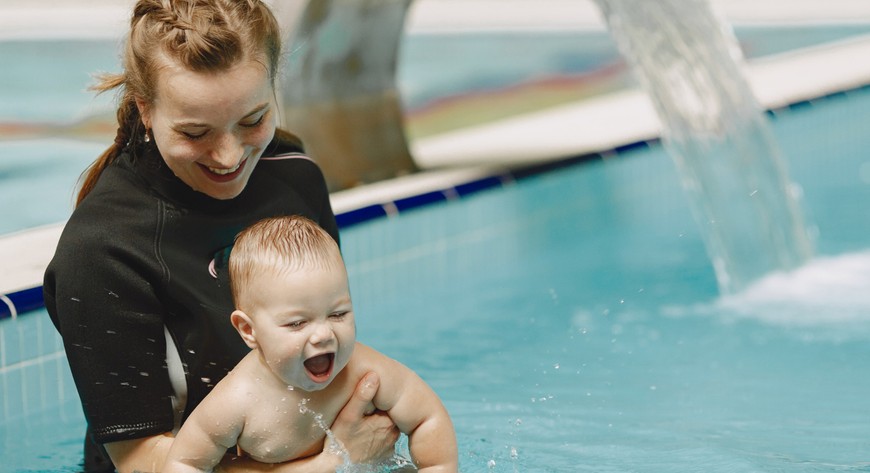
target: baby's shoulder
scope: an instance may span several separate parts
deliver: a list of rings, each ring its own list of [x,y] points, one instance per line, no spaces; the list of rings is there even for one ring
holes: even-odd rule
[[[381,363],[386,356],[373,348],[359,342],[356,342],[352,356],[348,366],[353,365],[359,369],[370,369],[376,367],[378,363]]]
[[[273,386],[272,379],[264,376],[251,366],[250,353],[215,385],[208,397],[215,400],[217,406],[223,406],[228,408],[232,406],[238,409],[247,409],[252,406],[261,405],[270,401],[274,398],[279,398],[286,395],[287,391],[286,387],[282,385],[278,387]]]
[[[397,361],[377,350],[364,344],[357,342],[352,356],[348,366],[352,379],[358,382],[367,372],[376,372],[381,377],[382,381],[387,378],[392,376],[399,375],[403,372],[404,366]]]

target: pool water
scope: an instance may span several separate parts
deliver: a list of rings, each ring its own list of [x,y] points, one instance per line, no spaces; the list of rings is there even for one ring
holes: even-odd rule
[[[774,275],[746,291],[723,299],[669,157],[657,146],[631,151],[616,157],[524,178],[506,187],[344,229],[342,235],[356,309],[360,340],[414,368],[440,394],[455,421],[462,472],[763,472],[870,471],[870,374],[865,360],[870,359],[870,217],[866,204],[870,199],[870,135],[861,128],[870,121],[870,91],[859,90],[778,113],[771,123],[795,181],[802,186],[807,213],[815,228],[818,258],[794,274]],[[0,436],[4,471],[74,471],[80,459],[83,421],[58,339],[44,311],[0,322],[0,387],[3,391]]]
[[[853,471],[870,469],[870,376],[865,362],[870,354],[870,244],[868,134],[860,130],[870,117],[870,93],[861,91],[781,113],[772,122],[796,182],[802,185],[808,214],[816,229],[817,258],[795,274],[774,275],[734,297],[719,298],[713,273],[669,159],[658,147],[521,181],[512,187],[394,219],[349,229],[344,235],[362,339],[415,368],[441,393],[456,422],[463,471],[639,471],[652,472]]]

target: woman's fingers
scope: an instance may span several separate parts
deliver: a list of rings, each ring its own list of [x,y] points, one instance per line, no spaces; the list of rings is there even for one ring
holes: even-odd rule
[[[370,372],[359,382],[351,398],[339,414],[331,428],[336,438],[342,445],[353,463],[370,462],[386,458],[393,454],[395,450],[395,444],[399,437],[398,429],[386,413],[378,412],[368,415],[373,409],[372,401],[379,387],[379,378],[376,373]]]

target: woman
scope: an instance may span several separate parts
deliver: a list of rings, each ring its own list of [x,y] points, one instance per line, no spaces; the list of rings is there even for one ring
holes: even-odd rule
[[[97,91],[119,89],[118,130],[114,143],[87,171],[73,212],[44,278],[46,309],[60,332],[89,427],[85,463],[87,470],[100,470],[98,455],[102,444],[118,471],[159,471],[172,440],[172,432],[215,385],[248,351],[228,321],[233,308],[227,282],[226,262],[235,234],[263,217],[298,214],[314,220],[338,241],[338,233],[322,174],[315,164],[304,157],[298,139],[276,128],[275,82],[280,54],[280,36],[276,20],[266,6],[258,0],[138,0],[134,8],[120,75],[103,77]],[[372,460],[390,453],[399,433],[383,415],[362,417],[377,388],[377,382],[360,386],[331,429],[354,461]],[[343,459],[327,449],[321,454],[281,466],[287,471],[334,471]],[[229,457],[220,465],[227,470],[244,471],[258,467],[250,460]]]

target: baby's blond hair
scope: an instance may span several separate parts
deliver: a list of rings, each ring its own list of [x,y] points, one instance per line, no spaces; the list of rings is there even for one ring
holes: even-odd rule
[[[325,230],[309,219],[299,216],[268,218],[255,223],[238,234],[229,259],[229,270],[231,290],[234,302],[239,308],[244,291],[249,287],[256,276],[268,271],[277,275],[304,269],[344,269],[339,248],[336,242]]]

